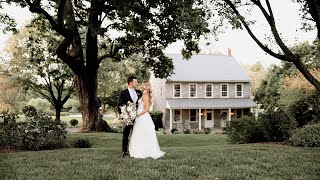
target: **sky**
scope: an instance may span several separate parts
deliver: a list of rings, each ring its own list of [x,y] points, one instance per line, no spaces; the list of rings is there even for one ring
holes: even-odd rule
[[[227,54],[227,49],[230,48],[234,58],[242,64],[253,64],[260,61],[266,68],[273,64],[279,64],[280,61],[266,54],[251,38],[245,30],[236,30],[226,29],[224,33],[218,35],[218,41],[215,41],[213,37],[209,40],[211,44],[210,46],[206,46],[204,41],[200,42],[200,48],[206,51],[213,51]],[[316,31],[306,32],[304,30],[300,30],[301,24],[300,16],[298,15],[299,5],[292,3],[292,0],[270,0],[271,5],[275,16],[278,29],[287,45],[292,46],[296,43],[306,41],[313,41],[316,36]],[[23,27],[32,17],[32,15],[28,9],[22,9],[18,7],[14,7],[4,6],[4,10],[0,10],[0,12],[6,12],[12,15],[17,20],[18,28]],[[264,41],[264,35],[269,33],[270,31],[262,14],[256,10],[251,13],[255,16],[251,16],[256,20],[256,25],[253,26],[253,32],[257,34],[260,39]],[[182,42],[177,42],[170,45],[165,51],[166,53],[177,54],[181,52]],[[0,56],[5,54],[3,50],[6,42],[10,34],[4,34],[0,33]]]

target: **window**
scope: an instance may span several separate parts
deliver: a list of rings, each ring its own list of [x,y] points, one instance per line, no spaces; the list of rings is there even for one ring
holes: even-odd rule
[[[208,111],[206,112],[207,116],[206,114],[207,120],[212,120],[213,119],[212,116],[212,111]]]
[[[228,84],[221,84],[221,97],[228,97]]]
[[[174,97],[181,97],[181,84],[174,84]]]
[[[236,84],[235,87],[236,85],[235,90],[236,88],[235,94],[236,92],[236,97],[243,97],[243,85],[241,84]]]
[[[190,109],[190,122],[196,122],[197,120],[197,110],[195,109]]]
[[[197,87],[196,84],[189,84],[189,97],[196,97],[197,96],[196,91],[197,91]]]
[[[173,122],[176,123],[181,123],[182,121],[182,117],[181,119],[182,115],[182,111],[180,110],[176,110],[178,109],[174,110],[173,118]]]
[[[212,84],[206,84],[206,97],[212,97],[213,93],[212,95],[212,87],[213,89]]]

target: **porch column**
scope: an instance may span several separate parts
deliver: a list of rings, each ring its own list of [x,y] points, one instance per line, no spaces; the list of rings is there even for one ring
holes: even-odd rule
[[[199,109],[199,130],[201,130],[201,109]]]
[[[257,120],[258,116],[258,108],[259,107],[255,108],[255,117]]]
[[[228,119],[230,122],[231,120],[231,108],[229,108]]]
[[[173,117],[173,112],[172,111],[174,110],[170,109],[170,125],[169,123],[170,126],[169,128],[171,132],[172,129]]]

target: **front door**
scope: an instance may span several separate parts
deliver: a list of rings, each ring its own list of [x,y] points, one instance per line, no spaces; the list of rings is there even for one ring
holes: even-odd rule
[[[214,127],[214,123],[213,114],[212,110],[207,110],[206,113],[206,115],[205,128],[213,128]]]
[[[226,125],[226,124],[228,120],[228,110],[221,110],[220,116],[220,120],[221,124],[220,122],[222,128],[227,126]]]

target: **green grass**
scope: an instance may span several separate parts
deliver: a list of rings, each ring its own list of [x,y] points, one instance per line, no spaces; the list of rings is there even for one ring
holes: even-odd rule
[[[224,179],[306,179],[311,180],[320,178],[320,148],[302,148],[270,144],[255,144],[235,145],[226,143],[226,135],[198,135],[190,134],[186,135],[182,134],[172,135],[158,135],[161,149],[167,152],[163,158],[156,160],[150,159],[143,159],[121,158],[121,134],[105,133],[93,133],[91,134],[71,134],[67,136],[69,141],[80,138],[88,139],[92,142],[93,147],[89,149],[65,149],[35,152],[20,152],[5,154],[0,154],[0,179],[115,179],[214,179],[217,177]]]

